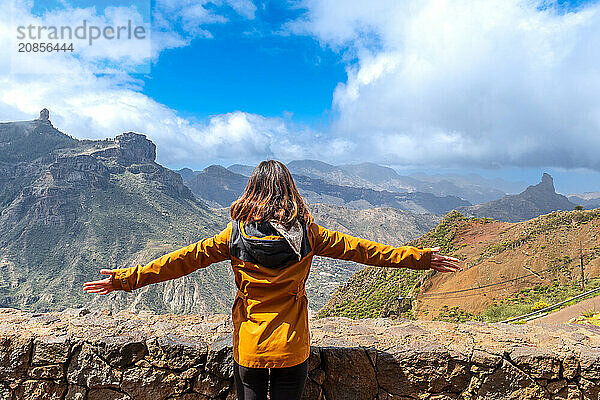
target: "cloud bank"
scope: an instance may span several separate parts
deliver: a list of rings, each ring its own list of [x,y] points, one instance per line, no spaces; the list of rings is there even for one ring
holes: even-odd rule
[[[69,70],[69,74],[32,75],[0,74],[0,120],[31,119],[44,105],[50,108],[54,125],[68,133],[81,138],[102,138],[133,130],[147,134],[158,146],[159,161],[173,167],[200,166],[212,163],[254,162],[271,157],[283,160],[314,158],[334,163],[373,161],[388,165],[445,168],[555,167],[600,169],[600,67],[600,4],[595,3],[567,12],[545,1],[491,0],[403,0],[344,0],[305,0],[299,5],[306,11],[301,17],[282,28],[293,35],[309,35],[338,52],[347,63],[347,81],[339,83],[332,97],[333,123],[319,132],[293,123],[289,117],[271,118],[236,110],[198,122],[180,117],[178,112],[141,93],[141,82],[118,69],[125,63],[140,64],[148,62],[148,51],[120,46],[100,53],[88,52],[81,57],[53,60],[54,67]],[[210,37],[213,24],[228,24],[232,18],[255,19],[257,8],[250,0],[157,0],[153,13],[151,58],[156,63],[166,49],[186,46],[197,37]],[[12,19],[56,23],[77,16],[105,23],[124,17],[143,20],[130,6],[110,9],[101,14],[94,8],[68,8],[38,16],[32,15],[32,2],[0,0],[0,6],[12,5]],[[6,51],[10,51],[11,16],[0,13],[0,71],[8,71]],[[102,64],[114,69],[111,75],[97,75],[98,54],[110,55]]]
[[[363,1],[307,0],[302,3],[307,11],[303,17],[287,26],[292,32],[312,35],[324,44],[345,53],[355,62],[349,63],[347,81],[339,84],[333,96],[333,106],[339,117],[331,128],[338,138],[366,157],[397,165],[504,167],[580,167],[600,170],[600,45],[600,6],[597,2],[567,13],[552,2],[509,0],[411,0],[403,1],[387,0]]]

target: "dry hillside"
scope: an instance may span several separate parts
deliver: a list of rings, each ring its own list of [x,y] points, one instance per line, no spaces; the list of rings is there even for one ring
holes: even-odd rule
[[[524,222],[508,223],[487,219],[467,218],[456,212],[449,213],[435,229],[410,244],[426,247],[441,246],[444,253],[461,258],[464,270],[458,273],[444,274],[431,271],[417,272],[404,269],[368,267],[358,272],[342,287],[337,290],[318,316],[342,315],[354,318],[394,314],[412,318],[461,320],[470,319],[495,320],[528,311],[537,304],[550,303],[578,293],[581,280],[579,253],[579,242],[581,244],[588,287],[598,286],[600,274],[600,209],[595,210],[555,212]],[[399,295],[413,297],[412,301],[398,300]]]

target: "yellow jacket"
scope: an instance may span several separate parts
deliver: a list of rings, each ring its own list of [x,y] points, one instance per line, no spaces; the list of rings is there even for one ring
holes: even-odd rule
[[[387,267],[404,267],[414,269],[429,269],[431,261],[431,252],[429,248],[421,249],[410,246],[394,247],[330,230],[315,223],[303,227],[306,238],[305,249],[299,260],[288,262],[286,268],[269,268],[248,260],[248,256],[235,249],[232,236],[241,235],[248,240],[270,239],[277,240],[282,238],[275,236],[256,238],[245,233],[240,221],[231,221],[225,229],[216,235],[167,254],[147,264],[114,270],[113,288],[119,290],[131,291],[150,284],[177,278],[220,261],[231,260],[238,291],[232,307],[234,359],[242,366],[268,368],[287,367],[299,364],[308,358],[310,350],[310,338],[305,284],[308,277],[313,256],[320,256],[358,262],[367,265]]]

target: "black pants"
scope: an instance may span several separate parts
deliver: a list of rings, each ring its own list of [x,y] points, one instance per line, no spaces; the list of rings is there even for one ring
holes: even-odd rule
[[[308,373],[308,359],[302,363],[291,367],[277,368],[252,368],[241,366],[234,359],[234,380],[237,392],[238,400],[266,400],[268,390],[270,395],[270,400],[300,400],[302,396]]]

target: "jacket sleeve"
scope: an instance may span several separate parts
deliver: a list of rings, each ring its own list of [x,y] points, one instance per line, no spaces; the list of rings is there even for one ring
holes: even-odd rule
[[[112,285],[114,290],[123,290],[128,292],[150,284],[178,278],[199,269],[204,268],[214,263],[230,259],[230,251],[229,247],[231,231],[231,221],[224,230],[214,236],[189,245],[167,254],[143,266],[139,264],[128,268],[114,269]]]
[[[386,267],[402,267],[420,270],[429,269],[431,265],[431,249],[408,246],[395,247],[356,237],[339,232],[327,229],[315,223],[311,225],[312,236],[314,239],[313,249],[314,255],[357,262],[368,265]]]

